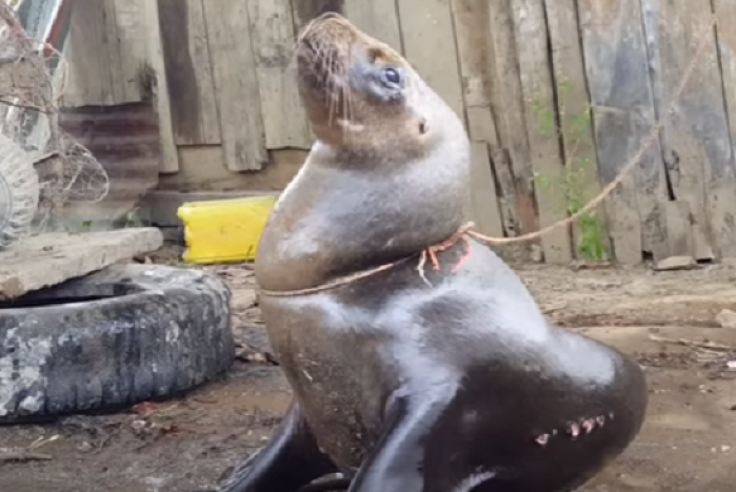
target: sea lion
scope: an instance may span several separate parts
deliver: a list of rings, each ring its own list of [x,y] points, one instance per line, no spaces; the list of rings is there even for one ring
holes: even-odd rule
[[[350,480],[349,492],[564,492],[583,484],[626,448],[640,431],[647,404],[647,385],[640,366],[613,348],[548,323],[519,277],[489,247],[462,237],[437,254],[439,264],[422,275],[416,268],[424,250],[453,236],[464,223],[463,200],[469,188],[469,142],[460,119],[395,50],[360,31],[341,15],[330,13],[313,20],[299,35],[296,52],[299,87],[316,141],[303,167],[281,195],[263,233],[255,266],[261,293],[262,315],[274,350],[295,396],[284,420],[264,448],[244,462],[221,484],[221,492],[293,492],[323,475],[340,471]]]

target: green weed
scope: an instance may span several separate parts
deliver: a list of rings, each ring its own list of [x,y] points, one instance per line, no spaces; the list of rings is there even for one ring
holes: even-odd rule
[[[561,132],[566,131],[562,135],[565,141],[574,143],[567,150],[566,160],[562,175],[554,178],[537,174],[535,178],[536,185],[561,193],[565,200],[566,214],[572,215],[580,211],[593,197],[585,196],[585,171],[591,164],[590,159],[579,155],[578,147],[586,132],[590,131],[592,110],[589,105],[579,114],[566,113],[564,102],[572,87],[570,80],[562,80],[558,85],[558,96],[560,103]],[[576,224],[578,233],[575,248],[578,258],[588,262],[604,262],[608,260],[605,244],[603,223],[594,210],[585,213],[577,219]],[[543,107],[538,100],[533,100],[532,107],[537,116],[537,122],[540,132],[544,135],[556,134],[556,122],[553,110]]]

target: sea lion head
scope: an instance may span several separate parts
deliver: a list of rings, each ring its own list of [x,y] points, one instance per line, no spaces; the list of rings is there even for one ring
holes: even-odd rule
[[[338,13],[326,13],[310,22],[302,31],[297,42],[296,53],[299,90],[315,136],[322,142],[349,152],[376,155],[379,161],[390,155],[393,161],[405,162],[423,156],[439,144],[455,142],[461,144],[467,140],[463,125],[455,113],[422,79],[407,61],[396,51],[386,44],[365,34]]]
[[[329,13],[312,20],[300,33],[295,50],[297,84],[315,139],[305,163],[280,196],[259,243],[255,274],[262,289],[289,290],[319,285],[337,277],[418,254],[424,249],[447,239],[467,220],[465,214],[469,189],[470,145],[461,119],[422,79],[406,60],[394,49],[362,32],[341,15]]]

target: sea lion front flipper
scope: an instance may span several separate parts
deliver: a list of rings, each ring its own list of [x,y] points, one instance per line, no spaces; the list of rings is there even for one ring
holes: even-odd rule
[[[455,390],[444,384],[433,388],[426,393],[399,397],[388,403],[386,426],[383,436],[371,453],[361,466],[352,482],[348,492],[422,492],[424,488],[424,475],[422,464],[424,460],[427,434],[431,433],[433,425],[442,414],[453,397]]]
[[[287,413],[267,444],[235,468],[218,487],[217,492],[294,492],[316,479],[338,471],[336,466],[329,457],[320,451],[317,443],[302,414],[298,402],[292,401]]]

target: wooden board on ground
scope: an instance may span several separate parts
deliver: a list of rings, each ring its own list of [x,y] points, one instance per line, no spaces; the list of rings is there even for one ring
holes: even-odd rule
[[[655,121],[654,109],[650,87],[647,53],[642,25],[639,0],[611,0],[604,2],[593,0],[580,0],[579,4],[584,53],[593,109],[600,177],[604,185],[615,180],[624,166],[633,158],[651,134]],[[642,262],[644,252],[649,252],[656,259],[667,255],[666,215],[662,204],[666,201],[665,178],[658,142],[650,146],[635,169],[607,199],[606,207],[616,260],[622,264],[636,265]]]
[[[344,8],[346,17],[360,29],[372,36],[387,44],[397,51],[403,54],[403,48],[398,16],[397,5],[395,0],[345,0]]]
[[[675,198],[687,202],[693,222],[695,251],[690,254],[700,259],[713,259],[713,253],[733,256],[736,252],[736,177],[734,173],[734,159],[718,56],[713,29],[713,17],[710,0],[673,0],[659,4],[656,9],[649,8],[653,0],[644,0],[645,26],[649,35],[656,32],[658,41],[652,65],[662,71],[655,92],[663,125],[662,136],[663,153],[668,165],[670,180]],[[692,75],[680,96],[669,106],[688,67],[694,63]],[[708,44],[695,59],[696,53],[704,41]]]
[[[16,298],[26,293],[62,283],[67,280],[80,277],[141,254],[152,252],[163,245],[162,233],[157,228],[131,228],[112,231],[83,233],[79,234],[51,233],[22,239],[0,253],[0,299],[6,300]]]
[[[216,98],[203,9],[201,0],[158,0],[164,58],[167,73],[168,89],[171,101],[172,119],[178,145],[221,144]]]
[[[269,159],[266,147],[262,114],[260,108],[260,95],[251,36],[250,22],[247,10],[247,2],[224,2],[220,0],[203,0],[204,11],[209,41],[214,80],[215,91],[218,101],[220,127],[225,164],[230,171],[256,171],[262,169]]]
[[[265,133],[266,145],[267,149],[295,148],[310,149],[312,142],[312,138],[304,109],[299,96],[292,54],[295,39],[292,6],[290,0],[252,0],[248,3],[255,57],[256,69],[258,75],[261,109]]]
[[[532,169],[535,177],[535,192],[540,228],[547,227],[567,218],[566,181],[556,119],[555,88],[550,68],[549,49],[543,2],[536,0],[513,0],[513,7],[516,45],[521,48],[518,52],[520,77]],[[540,238],[546,264],[568,264],[572,259],[571,239],[569,226],[559,226]]]
[[[490,29],[493,39],[495,66],[492,74],[494,86],[493,99],[493,106],[496,110],[496,126],[500,143],[504,150],[500,155],[503,160],[493,156],[499,183],[504,199],[510,202],[503,210],[513,209],[516,220],[512,225],[505,217],[504,221],[508,236],[514,236],[539,230],[535,208],[532,183],[533,179],[529,144],[527,136],[514,30],[511,0],[498,0],[489,3]]]
[[[448,0],[404,0],[398,3],[400,20],[404,43],[405,56],[427,83],[456,113],[464,122],[464,103],[459,71],[452,14]]]
[[[592,117],[579,31],[576,5],[572,2],[561,2],[557,0],[545,0],[545,6],[551,46],[552,62],[557,93],[557,104],[564,155],[565,172],[571,173],[573,184],[583,204],[598,196],[602,189],[600,181],[593,131]],[[601,206],[590,214],[596,218],[600,228],[599,239],[604,248],[607,258],[611,258],[611,247],[607,224],[605,208]],[[573,250],[579,258],[582,252],[578,250],[580,240],[587,232],[578,222],[572,226]]]

